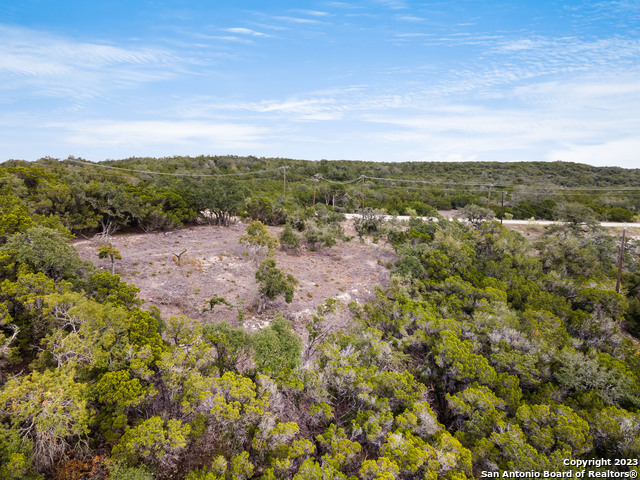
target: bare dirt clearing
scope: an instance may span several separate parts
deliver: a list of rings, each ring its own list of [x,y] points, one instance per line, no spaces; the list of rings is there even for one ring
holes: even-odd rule
[[[122,253],[122,260],[116,260],[115,271],[123,280],[140,288],[139,297],[145,300],[146,305],[154,305],[160,309],[164,317],[182,314],[205,323],[226,320],[237,326],[239,317],[247,330],[261,328],[269,323],[276,311],[282,312],[294,325],[295,330],[301,333],[310,317],[327,298],[337,298],[345,306],[352,301],[363,303],[374,298],[376,285],[389,285],[389,271],[387,264],[396,260],[389,246],[361,242],[356,238],[328,249],[313,252],[306,249],[295,251],[278,251],[275,258],[278,268],[293,275],[299,282],[292,304],[287,304],[280,298],[270,304],[269,308],[259,316],[256,311],[258,287],[254,276],[258,265],[248,257],[238,239],[245,233],[246,225],[237,224],[230,227],[201,226],[166,232],[143,234],[122,234],[111,237],[109,242]],[[110,269],[110,260],[99,260],[95,251],[104,239],[95,238],[73,242],[80,256],[105,269]],[[213,312],[203,310],[213,296],[223,296],[233,307],[218,304]],[[336,326],[348,324],[347,308],[331,320]],[[268,227],[271,233],[279,235],[282,228]],[[345,223],[346,234],[353,235],[349,222]],[[179,265],[176,256],[185,250]]]

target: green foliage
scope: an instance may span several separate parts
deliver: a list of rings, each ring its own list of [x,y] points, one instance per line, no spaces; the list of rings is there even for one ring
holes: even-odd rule
[[[473,346],[471,342],[464,340],[460,340],[456,334],[450,331],[442,331],[440,335],[440,339],[436,342],[433,350],[435,365],[440,368],[440,373],[446,385],[450,385],[458,382],[466,384],[476,381],[484,385],[492,385],[497,379],[497,375],[495,371],[484,357],[473,353]]]
[[[595,214],[592,209],[584,205],[577,203],[566,203],[558,206],[554,212],[555,219],[566,222],[571,229],[578,230],[584,227],[592,229],[596,227],[598,222]]]
[[[138,348],[142,350],[150,350],[154,360],[157,361],[166,348],[161,337],[160,326],[158,320],[148,312],[137,309],[130,312],[128,323],[128,334],[130,343]]]
[[[109,480],[153,480],[153,476],[150,470],[144,466],[130,467],[120,463],[114,463],[110,469],[109,476]]]
[[[97,251],[98,258],[102,259],[109,258],[111,262],[111,271],[112,275],[114,274],[115,262],[116,259],[121,259],[122,257],[120,251],[115,248],[111,243],[106,243],[101,245],[100,245]]]
[[[121,281],[119,275],[110,273],[107,271],[97,271],[89,277],[86,287],[87,292],[99,302],[108,302],[117,305],[121,305],[128,308],[133,308],[140,305],[142,301],[136,297],[140,289],[134,285]]]
[[[244,206],[244,199],[248,196],[248,191],[244,183],[231,179],[205,179],[197,180],[184,178],[179,181],[174,195],[185,204],[181,207],[183,212],[181,220],[183,221],[198,217],[211,224],[222,226],[229,226],[234,216],[238,215]],[[169,186],[168,191],[172,191]]]
[[[267,225],[277,225],[285,223],[287,215],[282,205],[263,197],[258,198],[252,198],[248,203],[246,209],[248,216],[255,221],[258,221]]]
[[[206,307],[202,310],[205,311],[214,311],[215,307],[218,305],[225,305],[228,307],[233,307],[233,305],[227,301],[224,297],[216,295],[209,299],[208,302],[209,306],[208,310]]]
[[[131,378],[129,369],[105,373],[94,387],[94,395],[97,401],[104,405],[98,417],[100,429],[108,440],[113,441],[117,440],[128,423],[127,415],[130,409],[141,405],[148,397],[157,393],[153,389],[143,386],[137,378]]]
[[[297,367],[300,363],[302,344],[300,337],[292,330],[290,323],[278,313],[271,324],[253,335],[251,342],[254,352],[254,360],[257,371],[277,378],[288,375],[290,371]]]
[[[345,218],[341,215],[333,212],[320,204],[316,209],[306,209],[289,216],[288,220],[281,235],[283,242],[291,244],[288,246],[296,248],[302,240],[311,250],[315,250],[321,247],[328,248],[332,247],[339,241],[348,241],[340,222]]]
[[[77,293],[67,293],[62,295],[57,294],[49,295],[46,299],[46,304],[50,311],[51,325],[55,327],[48,332],[42,343],[44,348],[39,360],[44,364],[53,364],[59,367],[67,365],[79,365],[83,370],[118,369],[131,364],[134,359],[138,362],[152,356],[152,352],[143,347],[137,347],[130,344],[127,333],[131,323],[128,311],[123,307],[109,303],[101,304],[88,299]]]
[[[477,228],[481,222],[493,220],[495,216],[493,210],[474,204],[468,204],[462,208],[460,212],[461,216],[469,221],[473,226]]]
[[[247,227],[246,234],[240,237],[240,242],[248,247],[250,251],[257,252],[261,251],[266,253],[270,256],[279,246],[278,239],[268,231],[265,225],[259,221],[253,221]]]
[[[30,266],[34,271],[43,273],[57,280],[62,279],[77,282],[83,277],[88,267],[80,260],[76,251],[66,243],[65,239],[60,232],[49,228],[36,226],[28,229],[23,233],[18,233],[10,237],[5,245],[0,248],[0,252],[6,252],[11,254],[17,262]]]
[[[218,322],[203,326],[204,340],[215,348],[215,363],[221,376],[226,372],[237,372],[239,364],[243,363],[248,359],[251,344],[251,340],[248,334],[241,328],[234,328],[225,322]]]
[[[91,413],[87,405],[87,388],[85,384],[75,382],[73,378],[74,374],[72,370],[57,369],[52,371],[34,372],[20,379],[12,379],[7,382],[0,393],[0,418],[9,422],[12,428],[19,429],[21,436],[27,439],[32,446],[32,462],[36,470],[42,470],[51,466],[55,461],[60,460],[73,442],[85,437],[89,431],[89,422]],[[11,454],[10,461],[19,463],[26,469],[24,458]]]
[[[28,480],[40,480],[42,477],[35,472],[32,467],[33,444],[30,440],[21,438],[19,430],[15,428],[6,427],[0,423],[0,474],[1,478],[9,480],[27,479]]]
[[[383,233],[384,225],[384,212],[367,207],[362,211],[360,216],[354,222],[354,226],[360,238],[361,238],[367,235],[373,235],[377,234],[380,235]]]
[[[362,449],[360,444],[350,441],[346,436],[345,432],[342,428],[338,428],[332,423],[323,434],[318,436],[317,439],[322,449],[321,451],[326,452],[322,457],[323,464],[328,466],[338,471],[348,471],[351,465],[357,461],[357,458]]]
[[[564,347],[557,355],[558,366],[555,370],[554,375],[559,384],[571,392],[582,393],[593,391],[604,401],[609,404],[631,406],[637,408],[640,404],[640,386],[637,375],[629,369],[625,363],[605,353],[586,355],[569,347]]]
[[[300,235],[295,232],[291,224],[287,223],[283,229],[279,237],[280,243],[283,246],[294,249],[299,247],[300,243]]]
[[[516,419],[527,437],[530,444],[540,452],[550,455],[555,451],[568,452],[577,457],[583,455],[592,449],[592,439],[589,433],[589,424],[578,416],[570,407],[562,406],[552,407],[545,405],[521,405],[516,414]]]
[[[557,216],[570,223],[550,227],[533,243],[493,222],[426,221],[413,216],[406,225],[383,221],[377,213],[357,224],[361,235],[386,236],[399,257],[390,286],[365,305],[350,304],[353,321],[339,331],[331,331],[339,304],[331,299],[294,327],[308,326],[304,361],[301,365],[302,340],[279,314],[268,327],[251,334],[222,322],[206,325],[178,314],[164,322],[157,310],[141,311],[137,288],[106,271],[96,271],[79,261],[68,241],[70,232],[110,234],[125,227],[149,231],[177,227],[197,219],[226,226],[239,214],[255,218],[243,240],[251,251],[271,256],[278,244],[263,223],[284,224],[282,243],[294,245],[297,238],[315,250],[345,239],[338,212],[358,209],[362,185],[317,182],[317,209],[296,207],[313,201],[307,178],[319,171],[329,180],[348,181],[356,174],[459,181],[459,166],[439,163],[393,164],[287,161],[287,199],[281,198],[282,184],[278,175],[224,177],[203,181],[184,176],[140,176],[135,186],[115,170],[67,168],[67,163],[47,158],[35,163],[13,162],[0,166],[0,477],[32,480],[72,474],[79,457],[111,451],[111,458],[93,460],[110,469],[110,479],[185,478],[190,480],[360,478],[441,478],[456,480],[494,470],[564,470],[564,458],[636,458],[640,453],[640,363],[637,345],[627,338],[638,323],[639,244],[631,238],[624,252],[622,294],[614,293],[619,240],[594,227],[593,218],[633,218],[639,203],[577,195],[557,188],[538,195],[514,186],[507,189],[507,211],[524,218]],[[535,177],[562,186],[620,186],[637,180],[637,172],[562,164],[464,164],[465,175],[498,184]],[[427,205],[470,210],[486,201],[486,195],[429,185],[410,188],[366,182],[365,191],[368,207],[396,213],[436,215]],[[283,160],[230,157],[131,159],[108,164],[173,173],[229,174],[279,168]],[[263,302],[283,296],[290,302],[297,282],[267,257],[256,274]],[[208,306],[229,305],[223,297],[213,297]],[[117,253],[105,247],[103,258],[116,261]]]
[[[287,223],[284,228],[279,237],[280,243],[282,245],[294,249],[299,247],[300,243],[300,236],[294,230],[291,224]]]
[[[9,236],[19,232],[24,232],[35,223],[29,214],[27,206],[17,197],[6,191],[6,187],[0,190],[0,236],[5,239]]]
[[[271,258],[266,258],[260,265],[255,275],[256,281],[260,283],[259,292],[263,299],[273,300],[280,296],[284,296],[287,303],[291,303],[293,299],[295,288],[298,283],[296,279],[290,274],[286,274],[277,268],[275,260]]]
[[[142,460],[158,468],[172,470],[176,465],[180,452],[187,446],[187,438],[190,431],[190,426],[176,419],[171,419],[165,422],[160,416],[154,416],[133,428],[127,428],[117,445],[113,449],[112,453],[115,458],[124,460],[131,466]]]

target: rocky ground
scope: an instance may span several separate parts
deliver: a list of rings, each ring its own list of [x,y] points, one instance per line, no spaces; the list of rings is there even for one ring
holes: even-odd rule
[[[242,325],[249,331],[260,329],[269,324],[275,312],[280,311],[292,322],[296,331],[304,333],[304,327],[318,307],[329,298],[338,299],[344,307],[353,301],[363,303],[374,298],[376,286],[388,286],[390,268],[396,260],[391,247],[383,242],[375,244],[368,240],[363,243],[356,236],[351,219],[342,224],[347,234],[354,237],[351,241],[317,251],[301,248],[297,250],[279,250],[276,255],[277,266],[286,273],[292,273],[299,283],[292,303],[287,304],[282,297],[270,303],[266,311],[258,313],[258,285],[254,276],[260,259],[251,259],[238,239],[245,233],[246,224],[238,223],[230,227],[197,226],[174,231],[145,234],[135,233],[118,234],[110,238],[111,243],[122,253],[122,259],[116,261],[115,270],[123,280],[136,285],[145,304],[157,306],[165,317],[183,314],[204,323],[225,320],[234,325]],[[98,259],[96,251],[104,239],[98,237],[73,242],[81,257],[104,269],[110,269],[110,261]],[[521,224],[504,225],[520,232],[532,240],[540,235],[547,226],[534,221]],[[343,307],[329,320],[337,329],[349,323],[350,313]],[[223,297],[233,306],[217,305],[214,311],[206,310],[208,300],[215,296]],[[638,236],[640,230],[624,224],[628,236]],[[621,224],[607,229],[614,235],[621,233]],[[268,227],[271,233],[279,235],[282,227]]]
[[[258,262],[247,255],[238,238],[245,233],[246,225],[239,223],[230,227],[198,226],[174,231],[145,234],[116,234],[109,241],[122,253],[122,259],[115,262],[115,271],[125,281],[136,285],[145,304],[157,306],[165,317],[183,314],[204,323],[225,320],[234,325],[242,324],[249,331],[264,327],[278,310],[291,320],[296,331],[302,333],[313,312],[329,298],[338,299],[345,307],[352,301],[363,303],[373,298],[377,285],[389,285],[389,268],[396,259],[389,245],[360,242],[357,237],[328,249],[313,251],[303,248],[293,251],[278,251],[275,258],[278,268],[293,275],[299,281],[292,304],[287,304],[282,297],[271,303],[267,310],[257,314],[258,286],[254,277]],[[81,257],[105,269],[110,269],[110,260],[99,260],[95,251],[104,239],[94,238],[73,242]],[[337,329],[351,321],[348,309],[344,308],[330,318]],[[218,305],[213,312],[203,310],[213,296],[222,296],[233,306]],[[347,234],[356,235],[349,221],[345,223]],[[279,235],[281,227],[268,227],[272,234]],[[184,251],[178,264],[177,257]]]

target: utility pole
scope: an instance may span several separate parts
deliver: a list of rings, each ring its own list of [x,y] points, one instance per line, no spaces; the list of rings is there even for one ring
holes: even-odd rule
[[[617,281],[616,286],[616,293],[620,293],[621,281],[622,270],[623,260],[625,241],[626,227],[622,232],[622,237],[619,257],[618,264]]]
[[[286,197],[286,169],[289,167],[285,165],[281,167],[283,170],[283,196]]]
[[[503,224],[504,206],[504,189],[501,193],[501,214],[500,219],[501,225]]]
[[[361,176],[362,182],[361,192],[362,200],[362,210],[364,214],[364,188],[365,176],[363,175]]]

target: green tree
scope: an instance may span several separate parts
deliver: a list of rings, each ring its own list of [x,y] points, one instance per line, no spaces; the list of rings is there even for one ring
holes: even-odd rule
[[[5,186],[0,189],[0,238],[5,239],[9,236],[19,232],[23,232],[33,225],[34,222],[29,213],[27,206],[17,197],[8,191]]]
[[[238,364],[242,364],[249,358],[251,341],[249,335],[245,332],[243,328],[233,328],[226,322],[216,322],[216,323],[205,325],[203,328],[204,339],[215,348],[215,363],[218,368],[219,374],[222,375],[227,371],[238,372]]]
[[[284,228],[279,238],[281,245],[294,249],[299,247],[300,243],[300,235],[296,232],[294,230],[290,223],[287,223]]]
[[[97,250],[98,258],[102,259],[109,258],[111,262],[111,274],[114,275],[115,263],[116,259],[120,260],[122,257],[120,251],[113,246],[109,241],[107,243],[100,245]]]
[[[142,461],[163,470],[163,475],[173,471],[177,466],[180,454],[186,446],[191,427],[177,419],[170,419],[165,421],[159,416],[154,416],[132,428],[127,428],[117,445],[112,449],[112,455],[117,459],[122,459],[132,466]]]
[[[89,431],[90,411],[87,404],[87,385],[74,382],[74,370],[57,369],[52,371],[33,372],[22,378],[9,380],[0,393],[0,417],[20,431],[20,435],[28,440],[32,446],[33,456],[33,465],[37,471],[46,470],[55,462],[63,458],[67,451],[71,447],[81,438],[85,438]]]
[[[41,480],[43,477],[34,470],[32,465],[33,445],[32,441],[27,438],[21,438],[19,428],[6,426],[0,421],[0,478],[11,480]]]
[[[286,274],[276,267],[276,261],[272,258],[266,258],[260,265],[255,275],[256,281],[260,284],[259,288],[260,300],[258,311],[263,310],[268,300],[273,300],[280,296],[284,296],[286,302],[291,303],[293,299],[295,288],[298,283],[296,279],[290,274]]]
[[[381,235],[384,231],[384,212],[368,207],[363,210],[360,215],[354,222],[354,226],[358,235],[361,239],[366,235]]]
[[[575,457],[581,456],[592,450],[592,438],[589,433],[589,425],[568,406],[526,405],[522,405],[517,409],[516,418],[518,423],[527,437],[531,445],[541,452],[551,456],[555,451],[561,451],[563,455],[569,453]]]
[[[443,331],[435,345],[433,351],[435,355],[434,360],[441,374],[441,378],[447,391],[452,390],[452,386],[457,382],[461,382],[463,384],[475,381],[485,385],[492,385],[497,379],[497,375],[495,371],[489,364],[486,358],[480,355],[473,353],[473,347],[472,343],[466,340],[460,340],[454,332],[448,331]]]
[[[490,221],[495,218],[495,214],[491,209],[487,208],[474,204],[469,204],[461,209],[460,213],[462,217],[466,219],[477,229],[481,223],[485,221]]]
[[[255,255],[261,252],[271,257],[279,246],[278,239],[268,231],[265,225],[259,221],[252,221],[247,227],[246,234],[240,237],[240,243],[246,245],[249,250],[251,255]]]
[[[104,373],[94,388],[94,395],[97,401],[103,405],[98,414],[98,420],[101,431],[107,440],[116,442],[128,424],[128,416],[129,410],[140,405],[150,397],[158,393],[154,389],[143,386],[137,378],[131,378],[129,369]]]
[[[571,229],[580,230],[584,227],[588,229],[593,229],[598,227],[599,223],[593,210],[583,204],[575,203],[560,204],[555,210],[554,215],[555,219],[566,223]]]
[[[136,297],[140,289],[134,285],[120,280],[120,276],[106,271],[97,271],[89,277],[87,284],[86,290],[93,298],[102,303],[108,302],[124,306],[127,308],[133,308],[141,305],[143,301]]]
[[[251,343],[254,351],[254,360],[257,371],[273,377],[279,378],[287,375],[300,364],[302,346],[302,342],[299,336],[292,330],[291,325],[282,315],[278,313],[271,324],[267,327],[254,334],[251,339]]]
[[[13,254],[16,262],[30,266],[37,272],[41,272],[56,280],[63,279],[78,283],[91,267],[86,263],[80,260],[74,248],[67,244],[64,237],[59,231],[44,227],[37,226],[27,229],[25,233],[18,233],[10,237],[5,245],[0,248],[0,252],[7,252]]]

